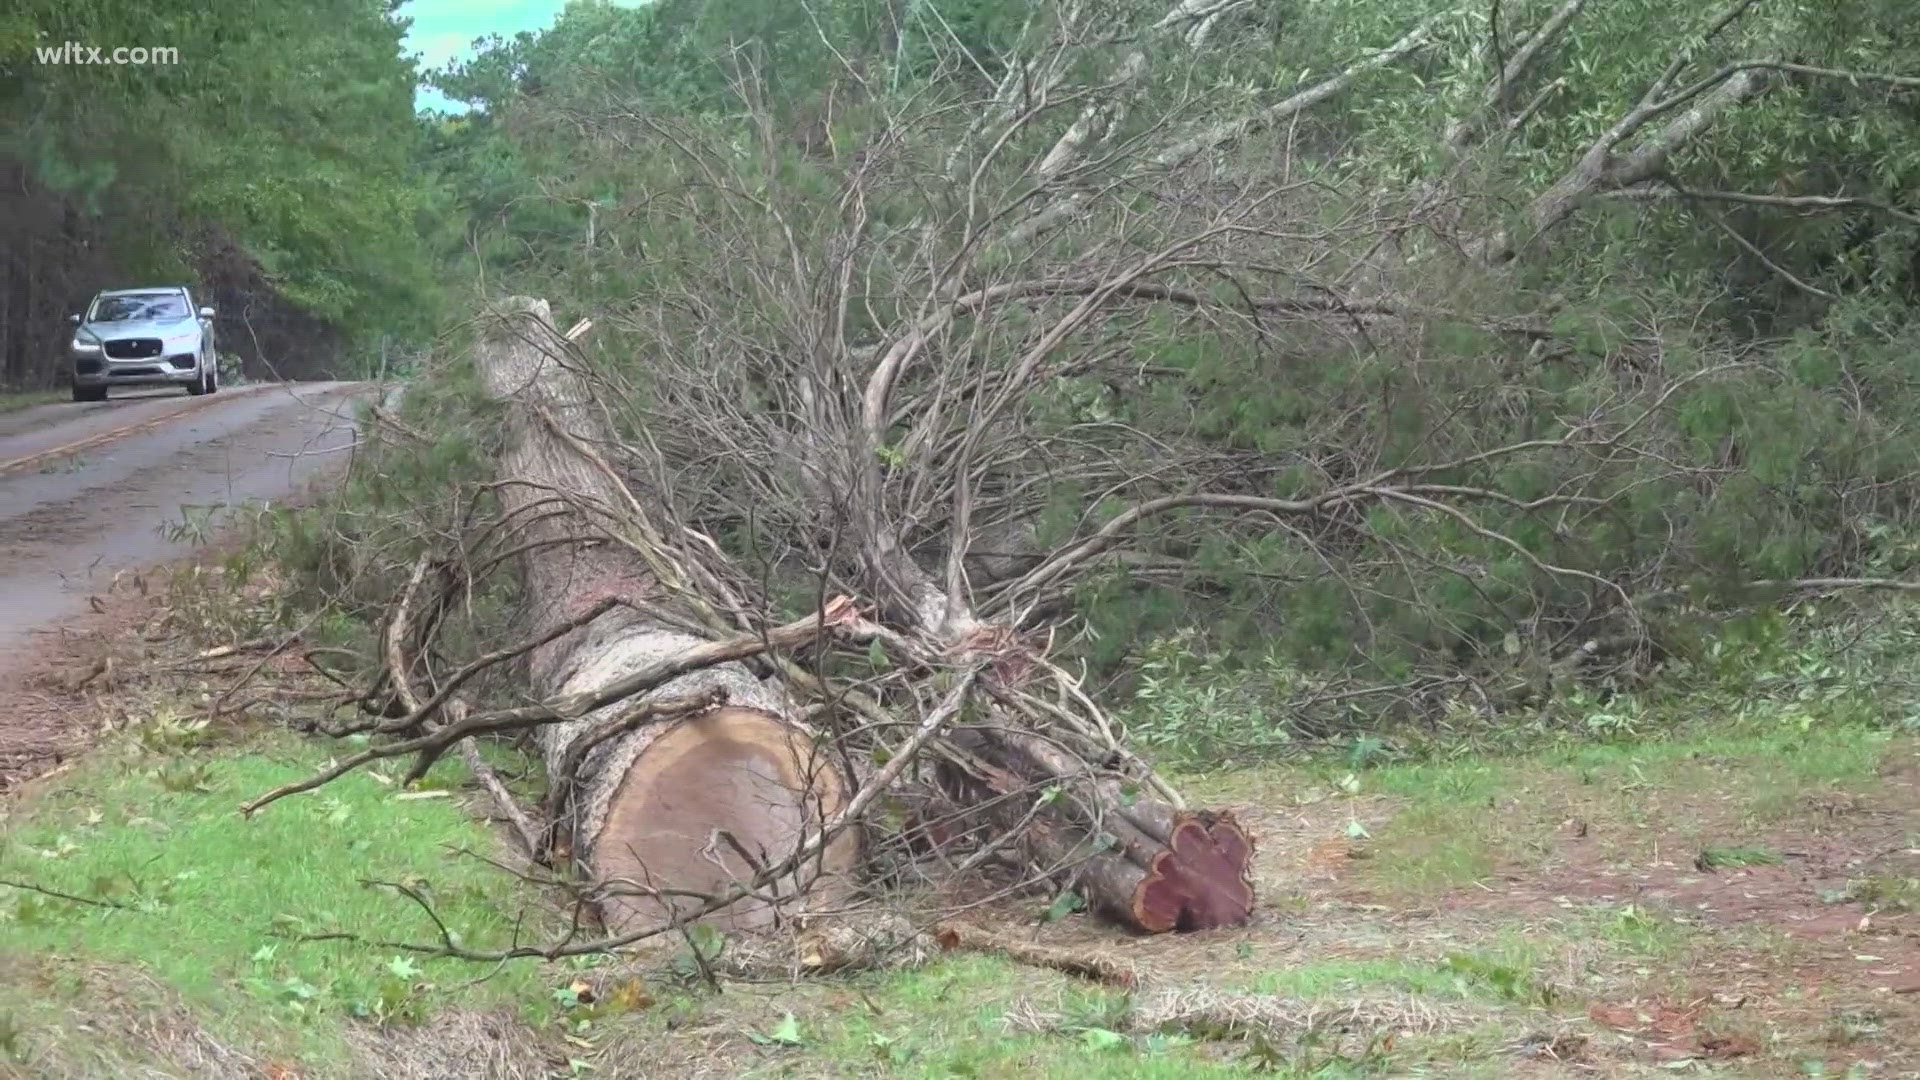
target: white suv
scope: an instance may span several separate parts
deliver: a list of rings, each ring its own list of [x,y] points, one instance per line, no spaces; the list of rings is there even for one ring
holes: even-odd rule
[[[71,346],[71,388],[74,401],[102,401],[112,386],[183,385],[190,395],[210,394],[218,389],[217,360],[214,348],[213,308],[196,308],[188,290],[182,286],[103,291],[92,299],[85,314],[69,317],[77,328]]]

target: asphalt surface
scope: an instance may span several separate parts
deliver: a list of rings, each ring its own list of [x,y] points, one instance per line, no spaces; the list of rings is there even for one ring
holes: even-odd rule
[[[147,568],[189,554],[202,536],[169,527],[250,503],[282,501],[298,495],[329,469],[345,465],[354,443],[351,403],[361,383],[295,383],[224,389],[210,397],[192,398],[173,390],[119,391],[105,403],[45,405],[0,415],[0,668],[30,652],[35,639],[87,609],[89,596],[105,588],[119,571]]]

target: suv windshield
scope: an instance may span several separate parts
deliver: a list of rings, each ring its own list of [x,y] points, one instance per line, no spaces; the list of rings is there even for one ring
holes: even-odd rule
[[[92,322],[181,319],[189,315],[184,301],[178,294],[152,293],[109,296],[98,298],[87,321]]]

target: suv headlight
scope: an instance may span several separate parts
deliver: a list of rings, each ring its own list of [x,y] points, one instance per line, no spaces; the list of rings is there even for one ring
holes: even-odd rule
[[[77,352],[98,352],[102,346],[99,338],[83,328],[76,332],[71,348]]]

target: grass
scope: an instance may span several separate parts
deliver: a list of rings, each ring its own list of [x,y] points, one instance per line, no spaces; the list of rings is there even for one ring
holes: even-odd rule
[[[1616,860],[1652,856],[1638,844],[1688,837],[1709,868],[1778,863],[1777,856],[1738,841],[1737,836],[1803,813],[1809,794],[1870,782],[1895,736],[1887,730],[1848,725],[1802,730],[1722,723],[1695,727],[1668,737],[1621,743],[1569,745],[1521,756],[1382,765],[1342,778],[1348,794],[1382,820],[1359,826],[1367,834],[1369,881],[1388,895],[1413,896],[1474,885],[1504,870],[1539,869],[1559,846],[1555,837],[1571,823],[1602,838]],[[1676,813],[1677,804],[1713,801],[1711,816]],[[1246,786],[1226,779],[1217,786],[1227,793]]]
[[[1126,1027],[1127,996],[986,956],[956,956],[918,970],[770,990],[743,985],[715,998],[690,986],[648,985],[649,1009],[630,1015],[602,1015],[555,992],[596,965],[523,962],[492,970],[339,940],[300,941],[300,934],[333,932],[416,941],[432,940],[420,911],[366,880],[403,881],[427,890],[451,928],[474,946],[503,942],[523,916],[530,937],[551,924],[519,885],[460,850],[487,851],[496,842],[452,797],[400,798],[370,770],[242,818],[238,803],[325,763],[324,747],[288,735],[252,734],[236,742],[162,714],[13,808],[0,849],[0,878],[65,894],[65,898],[18,888],[0,892],[0,1058],[47,1075],[106,1077],[217,1060],[225,1047],[317,1077],[365,1075],[368,1060],[355,1050],[383,1026],[397,1040],[457,1016],[499,1014],[581,1061],[674,1060],[673,1043],[687,1065],[719,1055],[737,1075],[842,1075],[1161,1078],[1244,1074],[1246,1048]],[[1325,961],[1274,968],[1245,989],[1309,1003],[1372,996],[1427,998],[1446,1005],[1547,1001],[1526,972],[1530,954],[1515,946],[1485,954],[1459,950],[1428,961]],[[1387,1060],[1379,1049],[1307,1042],[1261,1048],[1263,1068],[1280,1076],[1378,1075]],[[1463,1061],[1488,1051],[1484,1039],[1412,1045],[1416,1058]],[[424,790],[437,795],[462,777],[443,765]],[[103,1008],[121,1023],[73,1024]]]
[[[1838,898],[1860,903],[1877,910],[1895,912],[1907,912],[1920,911],[1920,878],[1885,874],[1872,874],[1848,882]]]
[[[1118,942],[1075,918],[1045,931],[1137,954],[1156,980],[1134,997],[987,956],[955,955],[914,970],[787,984],[729,984],[718,996],[656,964],[517,962],[491,969],[306,933],[430,942],[434,929],[419,909],[370,879],[421,886],[462,941],[479,946],[543,937],[558,925],[537,894],[471,856],[499,842],[461,803],[458,763],[438,766],[421,797],[398,797],[389,774],[366,770],[243,819],[239,802],[319,767],[340,747],[273,733],[218,733],[163,708],[67,773],[10,806],[0,829],[0,879],[66,895],[0,888],[0,1074],[105,1077],[283,1062],[304,1078],[403,1074],[425,1060],[471,1052],[482,1029],[505,1032],[493,1076],[644,1075],[1031,1077],[1514,1075],[1520,1046],[1556,1046],[1597,1007],[1625,1015],[1659,1001],[1693,1002],[1725,980],[1819,958],[1772,925],[1714,926],[1690,905],[1639,899],[1634,882],[1681,889],[1792,869],[1786,830],[1819,831],[1862,819],[1848,807],[1887,805],[1881,769],[1912,746],[1887,725],[1786,721],[1763,710],[1681,719],[1635,737],[1551,743],[1530,752],[1421,761],[1308,762],[1188,778],[1193,800],[1241,806],[1263,830],[1264,923],[1231,938]],[[1877,998],[1846,999],[1843,982],[1812,996],[1791,985],[1767,998],[1774,1013],[1700,1019],[1759,1031],[1776,1057],[1836,1075],[1914,1034],[1897,1016],[1860,1021]],[[1250,1039],[1141,1029],[1135,1009],[1167,985],[1295,1010],[1300,1027]],[[1823,902],[1860,905],[1883,920],[1920,906],[1912,869],[1866,867]],[[580,1003],[574,980],[602,986],[602,1004]],[[1374,1019],[1315,1025],[1365,1005]]]
[[[1042,978],[991,957],[962,957],[928,968],[860,983],[851,1008],[834,1008],[831,999],[802,1004],[789,1031],[796,1041],[761,1047],[745,1075],[825,1075],[847,1068],[898,1076],[1008,1078],[1101,1075],[1148,1080],[1188,1076],[1229,1075],[1235,1071],[1225,1062],[1210,1062],[1189,1043],[1124,1036],[1113,1030],[1122,1001],[1119,995],[1087,990],[1057,978]],[[1008,1022],[1011,1016],[1051,1016],[1062,1034],[1022,1031]],[[778,1032],[788,1013],[774,1004],[754,1032],[764,1039]]]
[[[1535,949],[1516,949],[1509,947],[1449,953],[1432,961],[1389,957],[1323,960],[1265,974],[1255,982],[1255,992],[1309,1000],[1344,1000],[1372,995],[1404,995],[1435,1002],[1476,1002],[1486,1004],[1553,1004],[1560,991],[1534,977],[1540,956]]]
[[[43,390],[33,391],[0,391],[0,415],[66,399],[65,391]]]
[[[0,877],[80,898],[66,899],[17,888],[0,895],[0,920],[11,956],[80,957],[97,964],[136,966],[226,1037],[251,1042],[301,1058],[344,1060],[340,1022],[351,1017],[410,1022],[441,1008],[474,973],[469,965],[337,941],[302,941],[302,934],[350,933],[378,939],[432,941],[432,926],[417,908],[368,880],[407,882],[424,888],[452,929],[474,945],[506,940],[517,918],[543,919],[499,872],[458,850],[489,851],[495,840],[448,797],[400,800],[370,772],[355,773],[316,795],[288,799],[246,819],[235,809],[245,798],[304,775],[326,760],[315,749],[287,737],[261,737],[244,744],[160,756],[131,746],[97,757],[15,815],[0,851]],[[547,998],[532,967],[519,966],[460,994],[464,1004],[541,1003]],[[0,989],[0,1014],[24,1007],[11,992]]]

